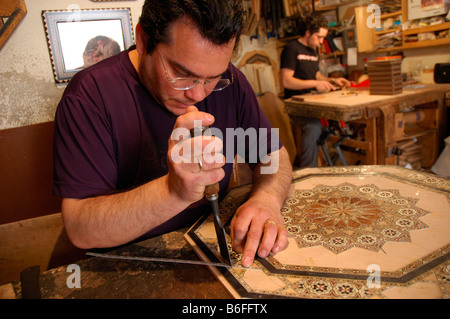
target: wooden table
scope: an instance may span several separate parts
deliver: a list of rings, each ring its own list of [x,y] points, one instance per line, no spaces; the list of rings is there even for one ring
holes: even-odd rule
[[[285,100],[285,108],[291,119],[295,123],[297,117],[321,118],[357,124],[364,127],[363,138],[353,137],[345,141],[342,145],[363,151],[364,155],[359,157],[361,164],[373,165],[392,164],[397,165],[397,158],[396,149],[398,142],[414,137],[418,138],[423,145],[423,167],[429,168],[434,163],[443,147],[443,142],[445,131],[445,100],[446,92],[450,91],[450,84],[435,84],[433,85],[412,85],[404,87],[403,92],[397,95],[370,95],[368,90],[350,90],[338,91],[322,94],[309,94],[298,96]],[[337,138],[332,136],[329,141],[336,142]]]
[[[161,299],[203,299],[208,298],[223,299],[232,297],[230,293],[216,280],[206,266],[185,264],[109,259],[98,257],[89,257],[76,263],[80,268],[80,282],[81,288],[68,288],[67,281],[72,272],[67,265],[46,271],[39,275],[41,298],[48,299],[147,299],[153,298]],[[186,242],[183,236],[185,229],[121,247],[108,252],[110,254],[199,260],[197,256],[192,249]],[[22,283],[18,281],[0,287],[0,297],[7,298],[22,298]]]

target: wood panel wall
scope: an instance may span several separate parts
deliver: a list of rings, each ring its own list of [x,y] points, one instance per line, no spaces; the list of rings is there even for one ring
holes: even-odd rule
[[[59,212],[61,208],[61,198],[52,195],[53,165],[53,121],[39,124],[4,130],[0,130],[0,225]]]

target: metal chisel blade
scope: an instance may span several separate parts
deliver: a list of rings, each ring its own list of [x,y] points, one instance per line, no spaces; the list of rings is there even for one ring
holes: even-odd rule
[[[226,237],[226,233],[222,223],[221,223],[219,215],[218,200],[216,199],[212,199],[214,200],[209,200],[211,204],[213,212],[214,218],[214,225],[221,255],[224,261],[225,262],[229,265],[231,265],[231,259],[228,248]]]

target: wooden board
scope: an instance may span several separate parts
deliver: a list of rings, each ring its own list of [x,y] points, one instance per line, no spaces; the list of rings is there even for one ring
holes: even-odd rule
[[[48,122],[0,130],[0,174],[1,178],[0,189],[0,199],[1,205],[0,224],[4,224],[55,213],[61,212],[61,198],[52,194],[53,172],[53,138],[54,122]]]
[[[367,23],[368,18],[372,13],[367,11],[367,6],[359,6],[354,8],[355,14],[355,20],[357,29],[358,39],[358,52],[370,52],[374,51],[375,47],[374,42],[375,44],[375,36],[373,28],[369,27]]]
[[[314,168],[300,170],[294,173],[290,194],[282,210],[283,219],[289,234],[287,249],[263,259],[258,258],[250,268],[241,268],[240,255],[230,250],[234,268],[210,269],[234,297],[254,298],[450,298],[450,232],[450,181],[429,174],[393,166],[355,166],[348,167]],[[200,221],[184,235],[202,259],[209,261],[218,261],[219,253],[212,220],[210,216]],[[228,225],[236,209],[247,198],[250,186],[234,189],[220,205],[220,213],[223,224]]]
[[[368,103],[373,102],[381,101],[387,98],[382,96],[374,96],[369,94],[369,91],[344,91],[335,91],[327,93],[321,94],[311,94],[297,95],[292,97],[293,100],[308,102],[318,102],[322,104],[327,104],[346,107],[359,105]]]
[[[0,17],[1,15],[0,24],[0,49],[2,48],[8,39],[12,34],[26,14],[27,12],[26,5],[24,0],[0,0]]]

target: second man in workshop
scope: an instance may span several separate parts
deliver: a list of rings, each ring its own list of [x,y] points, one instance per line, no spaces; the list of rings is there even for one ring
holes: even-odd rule
[[[302,25],[299,38],[288,43],[281,55],[280,73],[286,99],[296,95],[308,93],[313,90],[320,91],[330,91],[335,90],[335,87],[342,87],[350,85],[349,81],[344,78],[329,78],[323,75],[319,69],[319,58],[316,49],[321,45],[328,32],[328,22],[321,14],[315,13],[305,18]],[[301,142],[302,146],[299,167],[313,167],[317,166],[318,149],[317,142],[322,131],[322,125],[318,119],[297,117],[296,124],[301,126],[302,132],[302,137]]]

